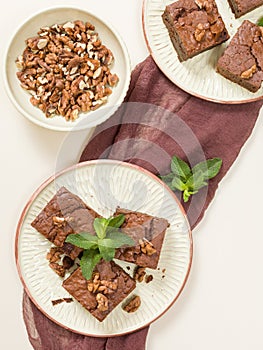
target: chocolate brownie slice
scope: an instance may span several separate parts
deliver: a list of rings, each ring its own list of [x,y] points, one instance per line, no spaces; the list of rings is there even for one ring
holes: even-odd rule
[[[262,5],[263,5],[263,0],[228,0],[229,3],[232,10],[235,15],[236,18],[238,18],[249,12],[258,7]]]
[[[156,269],[158,264],[159,259],[164,238],[166,230],[170,225],[166,219],[156,217],[146,214],[118,208],[114,215],[124,214],[125,220],[121,227],[121,231],[128,235],[134,240],[136,245],[133,247],[128,247],[120,248],[116,251],[115,258],[118,259],[134,263],[142,267],[146,267]]]
[[[70,234],[85,231],[95,234],[93,226],[94,219],[100,216],[94,210],[89,207],[76,195],[67,190],[65,187],[61,187],[45,207],[34,220],[31,224],[37,231],[44,235],[44,236],[58,247],[62,247],[64,253],[74,260],[78,256],[82,249],[65,242],[66,237]]]
[[[95,269],[91,280],[86,280],[83,276],[80,268],[74,271],[63,283],[63,287],[86,309],[101,322],[109,315],[111,311],[131,293],[136,286],[136,282],[120,267],[112,261],[108,262],[101,260],[97,265]]]
[[[217,64],[217,71],[226,78],[238,84],[252,92],[256,92],[261,86],[263,78],[263,36],[261,28],[246,19],[239,28],[237,32],[234,36],[223,54],[220,58]]]
[[[222,19],[218,11],[217,5],[214,0],[179,0],[167,6],[162,16],[163,21],[167,28],[174,47],[177,52],[180,61],[184,61],[200,53],[224,42],[229,38],[229,35]]]

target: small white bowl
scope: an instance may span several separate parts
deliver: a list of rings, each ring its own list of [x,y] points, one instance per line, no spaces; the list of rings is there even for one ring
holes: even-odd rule
[[[64,7],[56,7],[47,9],[36,14],[25,22],[16,32],[12,38],[6,52],[4,68],[4,80],[6,89],[9,97],[20,113],[33,122],[40,126],[57,131],[75,131],[91,128],[103,122],[111,116],[123,100],[129,87],[131,70],[129,55],[125,43],[112,25],[99,18],[95,15],[82,9],[62,6]],[[112,72],[117,74],[119,78],[118,84],[112,89],[112,93],[109,97],[107,103],[96,110],[85,113],[81,113],[76,121],[66,121],[64,117],[56,116],[48,119],[41,110],[30,103],[30,94],[22,88],[16,74],[18,70],[15,63],[17,57],[22,54],[26,46],[25,39],[35,36],[41,27],[50,26],[55,24],[59,24],[75,20],[80,20],[92,23],[95,27],[103,43],[113,52],[114,58],[114,62],[111,68]]]

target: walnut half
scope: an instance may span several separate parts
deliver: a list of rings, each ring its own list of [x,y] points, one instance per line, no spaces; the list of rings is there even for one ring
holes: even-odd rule
[[[255,63],[252,67],[247,70],[243,72],[242,71],[241,78],[246,79],[248,79],[252,77],[255,72],[256,72],[257,68],[256,64]]]
[[[100,311],[107,311],[108,309],[108,298],[104,295],[102,293],[98,293],[96,296],[97,305],[97,309]]]
[[[156,249],[153,247],[152,243],[145,239],[143,240],[139,240],[140,248],[141,252],[149,256],[150,256],[156,253]]]

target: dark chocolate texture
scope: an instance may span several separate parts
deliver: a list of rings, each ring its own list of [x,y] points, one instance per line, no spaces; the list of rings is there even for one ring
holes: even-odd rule
[[[224,42],[229,38],[229,35],[222,19],[218,11],[217,5],[214,0],[179,0],[167,6],[162,16],[163,21],[167,28],[174,47],[177,52],[180,61],[184,61],[198,54]]]
[[[238,18],[249,12],[258,7],[262,5],[263,5],[263,0],[228,0],[229,3],[232,10],[235,15],[236,18]]]
[[[67,190],[65,187],[61,187],[54,196],[48,203],[31,224],[37,231],[44,235],[44,236],[58,247],[62,247],[65,254],[74,260],[78,256],[82,249],[74,246],[69,243],[65,243],[65,240],[68,235],[74,233],[78,233],[82,231],[86,231],[95,234],[93,226],[94,218],[99,217],[99,216],[94,210],[89,207],[76,195]]]
[[[246,19],[239,28],[237,32],[234,36],[223,54],[220,58],[217,64],[217,71],[226,78],[238,84],[252,92],[256,92],[261,86],[263,78],[263,42],[262,29]]]
[[[81,268],[79,268],[72,273],[63,283],[63,287],[86,309],[101,322],[108,316],[110,312],[132,292],[136,286],[136,282],[120,267],[112,261],[108,262],[102,260],[97,265],[93,273],[93,279],[87,280],[82,276]],[[101,287],[112,284],[115,285],[114,289],[109,288],[101,292]],[[93,285],[97,285],[96,289],[92,290]],[[103,300],[101,307],[99,300]],[[94,278],[96,278],[96,282],[92,283]]]
[[[165,219],[156,217],[146,214],[119,208],[115,211],[115,215],[124,214],[125,216],[125,221],[121,228],[121,230],[132,238],[135,242],[135,247],[119,248],[116,252],[115,258],[136,264],[142,267],[146,267],[156,269],[158,264],[159,259],[164,238],[166,230],[169,225],[168,221]],[[145,251],[143,245],[148,245],[154,253]]]

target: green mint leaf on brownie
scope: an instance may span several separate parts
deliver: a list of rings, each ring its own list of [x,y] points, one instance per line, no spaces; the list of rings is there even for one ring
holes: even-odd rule
[[[115,255],[115,248],[106,247],[102,245],[99,245],[99,251],[103,259],[107,261],[113,260]]]
[[[123,224],[125,220],[125,216],[123,214],[119,214],[121,215],[118,215],[114,217],[110,217],[108,220],[108,227],[120,228],[122,224]]]
[[[98,238],[102,239],[105,238],[106,234],[106,230],[108,225],[108,220],[105,218],[95,218],[94,221],[93,225],[96,233],[98,237]]]
[[[125,246],[134,246],[135,244],[134,240],[124,233],[120,232],[120,226],[124,223],[125,217],[122,213],[120,215],[106,219],[106,218],[95,218],[93,225],[96,235],[87,232],[83,232],[76,234],[69,234],[65,241],[83,249],[84,249],[80,262],[82,273],[85,278],[90,279],[92,275],[93,270],[102,257],[104,260],[109,261],[114,258],[116,249]]]
[[[215,177],[219,172],[222,166],[222,159],[218,158],[214,158],[206,160],[197,164],[191,169],[187,163],[176,156],[173,156],[171,162],[171,167],[172,173],[165,175],[161,175],[159,176],[173,191],[178,190],[183,192],[183,201],[188,202],[189,198],[193,195],[197,193],[200,189],[208,185],[207,181]]]
[[[125,234],[121,232],[117,231],[112,231],[107,234],[107,239],[109,239],[115,247],[116,248],[118,248],[124,246],[133,246],[135,245],[135,241],[132,238]]]
[[[96,265],[98,264],[102,257],[99,252],[98,250],[84,250],[83,254],[80,261],[80,265],[83,276],[88,280],[90,280],[92,276],[93,271]]]
[[[93,236],[94,239],[92,240],[88,239],[84,237],[80,234],[72,234],[68,235],[65,241],[65,242],[70,243],[80,248],[86,249],[90,249],[97,248],[97,237]]]

